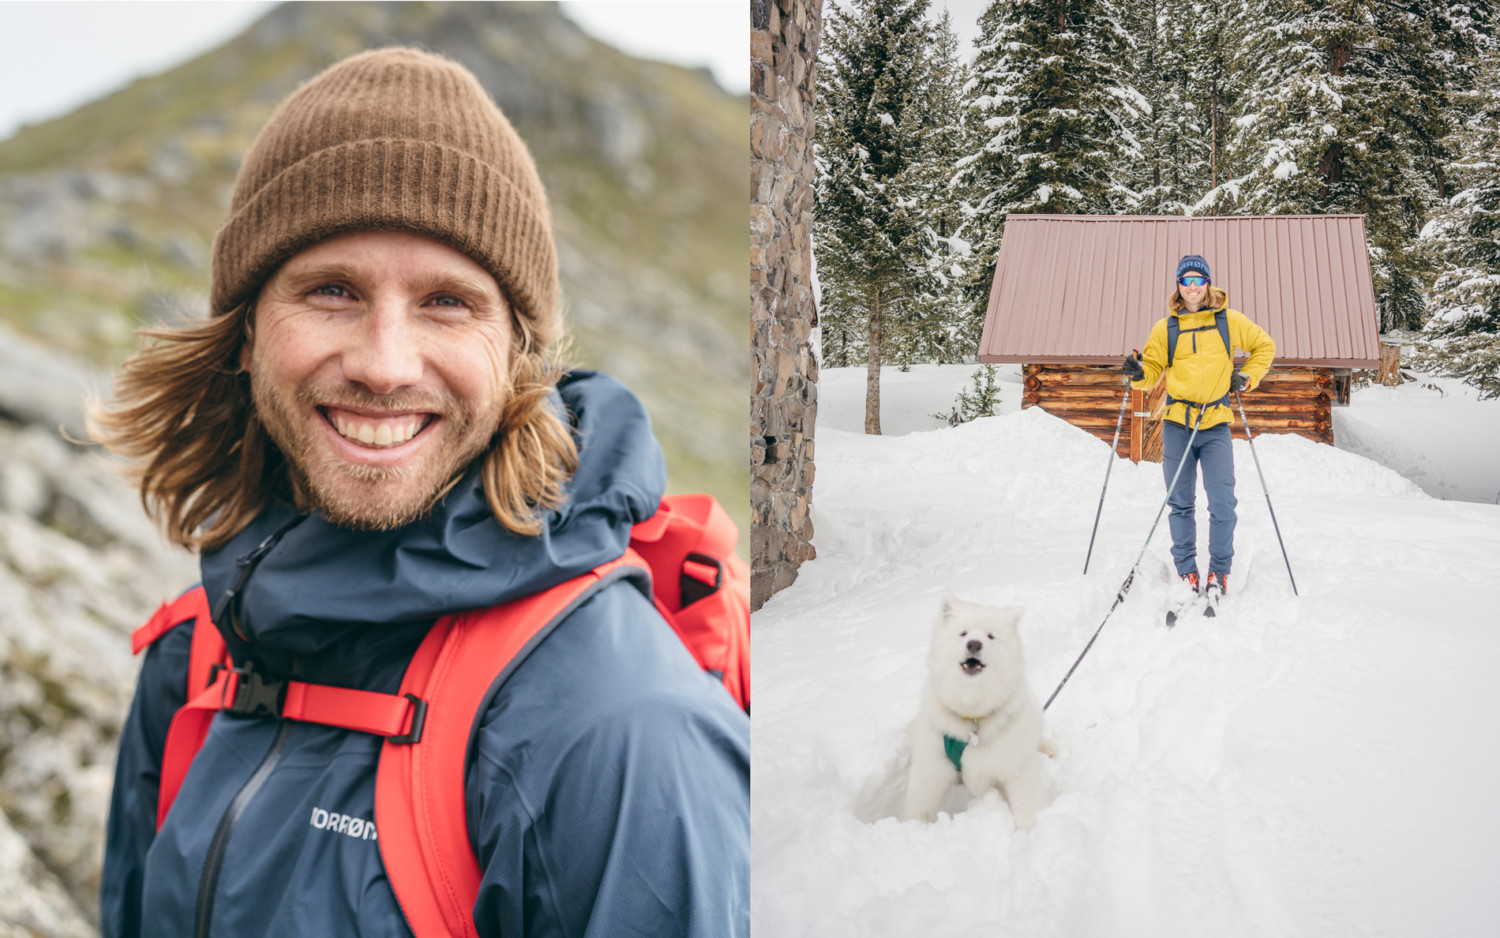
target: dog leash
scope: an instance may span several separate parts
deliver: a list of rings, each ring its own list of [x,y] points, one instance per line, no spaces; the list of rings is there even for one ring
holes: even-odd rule
[[[1190,452],[1206,408],[1200,408],[1191,434],[1184,448],[1183,455],[1171,480],[1167,486],[1167,492],[1140,552],[1128,575],[1119,589],[1114,602],[1082,651],[1042,708],[1044,714],[1071,677],[1096,640],[1115,609],[1123,602],[1163,514]],[[1232,353],[1227,364],[1232,371],[1233,365]]]

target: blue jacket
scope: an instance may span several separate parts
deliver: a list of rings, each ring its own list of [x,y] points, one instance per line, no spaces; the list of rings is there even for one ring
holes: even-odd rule
[[[517,669],[480,717],[467,783],[468,832],[483,874],[474,918],[480,936],[748,936],[748,719],[713,678],[705,674],[634,583],[618,579],[576,608]],[[120,744],[107,836],[101,907],[104,936],[411,936],[384,872],[372,821],[379,738],[312,724],[218,714],[160,833],[155,831],[158,772],[168,723],[184,699],[191,626],[170,631],[148,652]],[[233,582],[239,558],[277,529],[292,525],[255,568],[242,594],[240,623],[260,670],[303,680],[392,693],[429,625],[444,613],[487,607],[546,588],[622,554],[632,525],[653,513],[665,484],[662,457],[642,407],[628,391],[605,376],[575,371],[559,387],[582,444],[568,502],[536,538],[511,535],[494,522],[475,474],[467,475],[429,517],[392,532],[350,532],[282,505],[270,508],[222,550],[202,557],[203,581],[211,603]]]

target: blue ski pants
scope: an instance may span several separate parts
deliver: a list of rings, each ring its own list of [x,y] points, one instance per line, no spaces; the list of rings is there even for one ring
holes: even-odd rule
[[[1163,480],[1170,485],[1180,462],[1186,461],[1166,501],[1170,507],[1169,528],[1173,540],[1172,555],[1178,575],[1197,572],[1196,527],[1194,512],[1198,470],[1201,466],[1209,513],[1210,571],[1225,575],[1231,572],[1237,500],[1234,491],[1235,482],[1230,425],[1226,423],[1200,430],[1187,453],[1192,428],[1170,421],[1163,421]]]

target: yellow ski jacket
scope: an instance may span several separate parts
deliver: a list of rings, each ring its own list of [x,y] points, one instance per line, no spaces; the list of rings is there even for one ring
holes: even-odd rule
[[[1220,291],[1224,297],[1221,304],[1193,312],[1179,311],[1179,335],[1172,366],[1166,376],[1166,393],[1177,402],[1166,407],[1164,419],[1190,427],[1197,416],[1195,407],[1190,419],[1188,401],[1205,403],[1219,400],[1228,394],[1233,363],[1215,326],[1215,313],[1226,308],[1231,345],[1248,353],[1250,357],[1241,369],[1248,379],[1246,391],[1256,389],[1271,366],[1275,353],[1275,343],[1266,332],[1237,310],[1229,309],[1227,292]],[[1133,388],[1145,391],[1154,387],[1167,364],[1168,318],[1164,317],[1154,324],[1142,353],[1143,379],[1131,383]],[[1221,403],[1206,409],[1199,429],[1207,429],[1233,420],[1233,409]],[[1186,331],[1200,327],[1209,327],[1199,332]]]

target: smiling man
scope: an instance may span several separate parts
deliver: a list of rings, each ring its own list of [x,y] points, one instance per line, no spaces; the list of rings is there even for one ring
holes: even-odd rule
[[[375,808],[382,736],[332,723],[306,722],[244,708],[216,713],[172,798],[167,740],[187,713],[190,649],[203,635],[221,635],[242,684],[315,686],[393,696],[434,621],[534,596],[621,556],[635,526],[655,513],[666,480],[661,453],[637,399],[606,376],[559,369],[552,352],[561,332],[555,252],[545,194],[525,145],[467,70],[414,49],[365,53],[335,65],[284,101],[247,154],[214,253],[210,319],[181,329],[157,330],[117,377],[115,402],[94,414],[97,438],[135,461],[144,502],[174,542],[201,551],[203,585],[213,616],[157,623],[120,745],[102,881],[104,935],[412,935],[412,913],[393,887]],[[478,865],[478,891],[467,911],[477,936],[748,935],[748,718],[685,649],[638,582],[621,576],[583,595],[486,697],[466,733],[462,804],[447,805]]]

